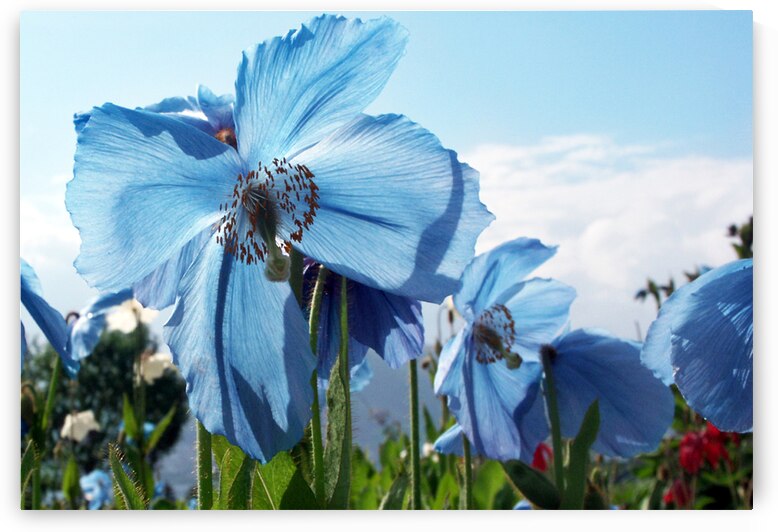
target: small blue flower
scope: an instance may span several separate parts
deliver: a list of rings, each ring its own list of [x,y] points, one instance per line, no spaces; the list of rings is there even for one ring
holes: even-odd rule
[[[127,289],[116,293],[107,293],[96,297],[80,312],[78,316],[68,327],[68,353],[76,364],[91,354],[97,344],[106,325],[107,313],[117,306],[134,297],[132,290]]]
[[[93,110],[79,134],[73,180],[68,185],[66,204],[83,243],[75,266],[89,284],[107,292],[134,286],[163,267],[175,269],[178,303],[164,331],[175,361],[187,381],[191,408],[210,432],[224,435],[262,463],[298,442],[311,415],[312,392],[308,384],[315,362],[310,349],[305,319],[287,283],[290,247],[361,284],[406,297],[438,302],[455,288],[479,233],[493,218],[478,199],[478,175],[427,131],[401,115],[366,116],[361,112],[378,95],[404,51],[408,33],[387,18],[365,22],[323,15],[296,30],[247,50],[239,67],[233,115],[234,130],[215,135],[163,112],[124,109],[109,103]],[[229,114],[210,111],[198,100],[211,128]],[[179,268],[189,245],[189,267]],[[229,107],[225,101],[214,103],[214,108]]]
[[[457,451],[446,444],[458,441],[457,432],[464,432],[476,453],[500,460],[521,458],[530,462],[537,444],[546,438],[548,432],[541,401],[536,400],[541,375],[540,346],[550,343],[568,323],[570,305],[575,297],[575,289],[554,280],[536,278],[524,280],[533,270],[554,255],[556,248],[546,246],[536,239],[518,238],[475,258],[463,272],[461,288],[454,294],[454,304],[466,322],[465,327],[443,347],[435,380],[435,393],[448,396],[449,408],[459,423],[436,442],[436,448],[442,452]]]
[[[531,510],[533,509],[529,501],[525,499],[523,499],[516,503],[516,504],[513,508],[513,510]]]
[[[362,365],[368,350],[372,349],[394,369],[422,354],[424,341],[424,332],[420,302],[410,298],[389,293],[349,280],[347,284],[347,293],[349,336],[349,359],[352,375]],[[330,271],[324,285],[319,318],[320,322],[317,357],[317,368],[320,381],[324,387],[338,356],[340,341],[340,312],[341,276]],[[319,264],[306,258],[304,269],[303,300],[310,301],[320,268]]]
[[[706,272],[692,282],[676,290],[662,306],[656,319],[649,328],[641,356],[643,363],[667,384],[675,383],[690,407],[723,431],[734,432],[751,432],[753,428],[753,268],[752,259],[742,259]]]
[[[587,410],[594,401],[598,400],[600,428],[592,449],[606,456],[627,458],[656,449],[671,423],[674,415],[673,392],[640,363],[640,343],[615,337],[604,331],[592,329],[579,329],[562,335],[542,347],[543,352],[550,357],[557,398],[561,435],[565,438],[574,438],[577,434]],[[542,386],[529,387],[521,402],[522,408],[514,415],[521,436],[530,443],[545,441],[550,432],[549,423],[545,413]],[[461,427],[457,424],[439,438],[435,445],[439,452],[450,454],[461,454]],[[532,456],[523,449],[520,458],[527,463],[531,462]],[[502,459],[496,456],[486,454],[491,458]],[[539,373],[537,385],[541,385]]]
[[[562,434],[566,438],[575,438],[589,405],[599,399],[601,428],[593,448],[604,455],[626,457],[655,449],[673,418],[673,400],[671,391],[640,364],[640,344],[617,338],[603,331],[583,329],[565,333],[569,308],[575,296],[573,289],[555,281],[536,279],[521,281],[525,276],[555,253],[555,248],[546,247],[537,240],[519,238],[475,259],[465,271],[461,290],[454,295],[454,304],[468,323],[443,349],[435,382],[435,393],[449,396],[449,406],[458,422],[434,443],[439,452],[461,454],[461,436],[465,434],[476,452],[497,460],[520,459],[529,463],[537,445],[549,436],[549,425],[544,408],[541,354],[551,360]]]
[[[79,483],[85,499],[87,500],[89,510],[98,510],[113,503],[113,490],[111,477],[107,472],[97,469],[86,475],[80,477]]]
[[[24,259],[20,259],[21,287],[21,302],[27,310],[41,330],[46,338],[62,359],[64,368],[71,377],[77,373],[79,366],[69,355],[67,347],[68,340],[67,327],[65,320],[61,314],[50,306],[44,299],[40,281],[32,268]],[[21,328],[21,362],[23,363],[27,348],[26,337],[23,322]]]

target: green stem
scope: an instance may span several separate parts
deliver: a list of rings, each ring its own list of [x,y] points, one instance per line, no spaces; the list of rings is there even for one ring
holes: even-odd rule
[[[466,436],[462,434],[464,461],[464,483],[462,496],[464,497],[464,509],[469,510],[474,509],[473,496],[472,490],[473,486],[472,469],[472,461],[470,443]]]
[[[554,469],[556,486],[560,492],[564,492],[564,476],[562,446],[561,428],[556,393],[553,377],[552,365],[549,353],[542,350],[541,355],[544,371],[544,392],[550,420],[553,452],[554,456]]]
[[[349,340],[348,297],[347,291],[348,281],[347,277],[341,276],[340,297],[340,329],[339,370],[344,389],[345,400],[346,420],[343,456],[348,457],[349,463],[349,474],[348,472],[349,485],[348,489],[350,494],[350,463],[352,455],[352,425],[351,410],[350,387],[350,369],[348,352]],[[348,509],[348,501],[345,508]]]
[[[421,503],[420,468],[420,445],[418,391],[417,362],[414,358],[409,364],[410,412],[411,428],[410,432],[411,436],[411,467],[412,509],[422,509]]]
[[[197,483],[198,505],[198,510],[208,510],[212,508],[213,504],[212,461],[212,444],[211,435],[205,428],[199,420],[196,421],[197,431],[196,449],[197,463]]]
[[[35,464],[35,470],[33,471],[32,480],[31,510],[39,510],[41,507],[41,500],[42,496],[40,471],[42,458],[38,457]]]
[[[314,370],[311,380],[311,384],[313,391],[313,399],[311,429],[313,453],[314,483],[314,492],[318,501],[322,507],[325,503],[325,488],[323,450],[323,442],[321,428],[321,415],[320,410],[317,372]],[[326,279],[329,272],[324,266],[320,266],[311,302],[309,321],[309,332],[312,351],[315,357],[318,352],[318,341],[320,310]]]

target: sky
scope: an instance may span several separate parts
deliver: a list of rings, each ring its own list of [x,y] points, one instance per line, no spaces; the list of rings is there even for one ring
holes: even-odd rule
[[[558,254],[536,273],[572,284],[579,293],[571,312],[572,327],[599,327],[632,339],[644,333],[655,314],[654,305],[633,300],[649,275],[662,282],[702,265],[716,266],[735,259],[725,232],[729,223],[746,221],[753,209],[752,116],[752,13],[725,11],[621,12],[390,13],[411,33],[407,51],[387,85],[367,113],[403,113],[430,130],[481,174],[481,199],[498,218],[478,239],[478,253],[521,235],[559,246]],[[108,101],[130,107],[150,104],[168,96],[193,94],[199,82],[219,93],[232,92],[240,52],[255,43],[298,27],[316,13],[26,13],[21,18],[20,107],[20,254],[37,270],[50,303],[63,312],[82,307],[93,293],[72,268],[80,240],[63,206],[65,185],[71,179],[76,137],[71,122],[73,113]],[[435,341],[437,311],[425,306],[427,341]]]

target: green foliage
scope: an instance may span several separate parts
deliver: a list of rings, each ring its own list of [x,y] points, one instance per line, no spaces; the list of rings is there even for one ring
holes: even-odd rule
[[[588,409],[585,415],[579,431],[570,448],[569,461],[565,474],[566,479],[564,492],[562,496],[561,509],[583,509],[586,484],[586,473],[590,449],[595,441],[599,431],[600,421],[598,400],[595,400]]]
[[[130,467],[123,462],[123,457],[119,448],[114,444],[109,444],[109,461],[111,472],[113,476],[113,486],[116,503],[119,509],[139,510],[147,508],[147,500],[144,494],[141,485],[135,480],[135,476]]]
[[[20,465],[21,477],[20,485],[21,497],[21,508],[24,509],[26,505],[25,495],[28,487],[31,483],[33,475],[37,469],[39,457],[34,443],[31,439],[28,443],[22,456]]]
[[[545,509],[556,509],[560,507],[561,501],[561,496],[555,485],[540,472],[521,461],[515,460],[504,462],[503,467],[506,474],[519,493],[536,506]]]
[[[389,490],[382,500],[379,509],[382,510],[399,510],[403,509],[403,505],[410,479],[407,473],[402,471],[393,482]]]
[[[256,463],[253,470],[251,493],[251,508],[260,510],[299,509],[317,509],[318,505],[314,494],[290,456],[286,453],[280,453],[268,463],[264,465]]]

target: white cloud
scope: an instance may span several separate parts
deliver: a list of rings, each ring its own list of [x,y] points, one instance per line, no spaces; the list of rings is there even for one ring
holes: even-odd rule
[[[572,309],[572,326],[597,326],[634,338],[636,321],[644,333],[654,314],[653,304],[635,302],[633,296],[649,276],[665,282],[671,274],[681,283],[684,270],[689,271],[701,264],[716,266],[736,258],[725,235],[728,224],[745,221],[753,211],[752,160],[692,156],[663,156],[658,147],[618,144],[605,137],[587,135],[546,138],[531,146],[484,145],[461,157],[481,173],[481,199],[498,218],[480,237],[476,251],[482,252],[518,236],[538,237],[547,244],[560,244],[558,255],[537,271],[540,276],[553,276],[574,286],[580,294]]]

